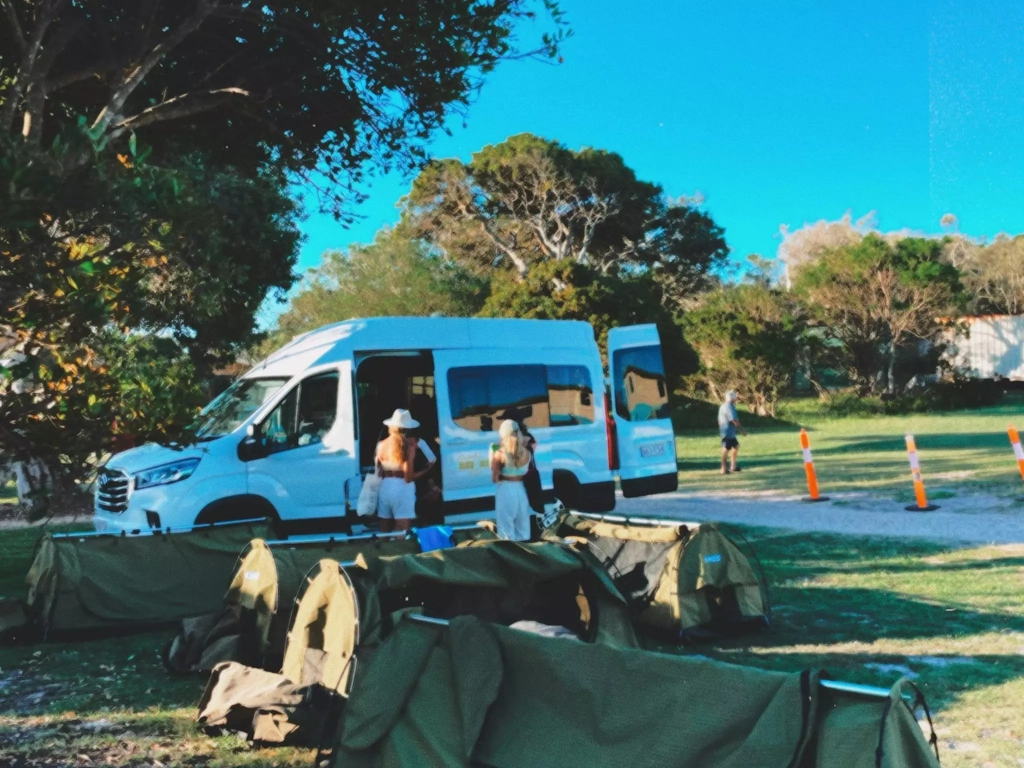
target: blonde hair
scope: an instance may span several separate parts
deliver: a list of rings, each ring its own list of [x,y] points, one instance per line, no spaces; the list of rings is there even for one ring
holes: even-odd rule
[[[402,463],[406,461],[409,444],[409,438],[407,432],[403,428],[391,426],[388,429],[389,438],[396,438],[393,440],[389,440],[387,446],[389,449],[390,456],[381,456],[382,459],[388,459],[393,462],[398,463]]]
[[[530,459],[530,452],[523,443],[521,432],[517,429],[505,436],[501,437],[500,443],[506,462],[511,462],[512,467],[520,467],[526,465]]]

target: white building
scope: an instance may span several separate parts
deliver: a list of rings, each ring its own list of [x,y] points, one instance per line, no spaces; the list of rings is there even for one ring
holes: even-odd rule
[[[951,332],[951,344],[947,352],[950,361],[959,368],[965,369],[981,380],[1003,378],[1015,381],[1024,381],[1024,315],[987,315],[962,318],[960,322],[965,332]]]

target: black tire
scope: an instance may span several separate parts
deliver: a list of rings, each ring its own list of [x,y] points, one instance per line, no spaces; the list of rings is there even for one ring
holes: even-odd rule
[[[554,493],[557,499],[569,510],[575,510],[579,511],[580,499],[580,484],[578,479],[572,473],[565,471],[556,471],[553,478],[554,484]]]
[[[276,510],[270,502],[259,496],[247,495],[227,498],[216,501],[208,505],[200,512],[195,521],[196,526],[255,519],[263,517],[268,519],[276,535],[280,535],[281,522]]]

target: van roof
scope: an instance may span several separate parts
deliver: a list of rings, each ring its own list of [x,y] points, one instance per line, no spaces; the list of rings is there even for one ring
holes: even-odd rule
[[[245,377],[292,376],[314,366],[348,359],[357,353],[378,351],[460,349],[477,347],[500,348],[521,348],[543,346],[553,348],[597,347],[593,330],[589,324],[581,321],[486,318],[402,317],[377,317],[339,322],[300,335],[249,370]]]

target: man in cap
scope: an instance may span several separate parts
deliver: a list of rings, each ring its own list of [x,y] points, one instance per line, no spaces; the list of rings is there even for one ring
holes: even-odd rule
[[[739,444],[737,437],[737,429],[746,437],[747,433],[740,423],[736,407],[737,391],[729,390],[725,396],[725,400],[718,410],[718,422],[721,440],[721,474],[741,471],[737,463]],[[728,460],[731,451],[731,465]]]

